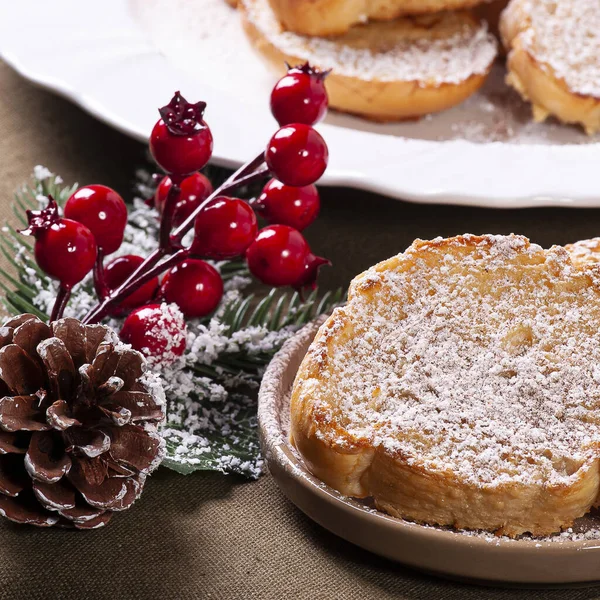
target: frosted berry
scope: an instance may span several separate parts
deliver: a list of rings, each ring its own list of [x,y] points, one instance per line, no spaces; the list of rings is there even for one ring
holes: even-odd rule
[[[191,247],[191,253],[195,256],[220,260],[243,255],[254,239],[258,230],[256,215],[250,206],[240,199],[221,196],[215,199],[196,217],[194,240]]]
[[[262,282],[272,286],[303,286],[306,274],[306,259],[311,256],[310,247],[300,232],[286,225],[272,225],[262,229],[246,253],[249,270]]]
[[[53,198],[49,195],[47,208],[37,211],[27,211],[29,226],[22,233],[26,235],[31,235],[35,236],[34,254],[39,267],[51,277],[56,279],[65,287],[69,288],[79,282],[93,269],[97,255],[97,245],[93,234],[86,226],[76,221],[59,217],[57,205]]]
[[[150,150],[158,165],[168,173],[182,175],[188,175],[203,168],[209,160],[212,154],[213,142],[211,131],[203,119],[203,115],[206,105],[203,101],[191,105],[177,91],[170,103],[159,110],[161,117],[154,127],[150,137]]]
[[[173,305],[161,304],[154,304],[138,308],[131,313],[124,322],[120,336],[123,341],[144,354],[153,362],[161,362],[166,363],[171,362],[184,353],[186,345],[186,329],[184,317],[179,309]]]
[[[121,246],[127,221],[127,208],[121,196],[109,187],[102,185],[89,185],[76,190],[67,201],[64,210],[65,217],[84,224],[94,235],[99,249],[106,255],[113,253]]]
[[[281,224],[288,225],[300,231],[306,228],[317,218],[320,208],[320,200],[317,188],[313,185],[301,187],[294,187],[286,185],[272,178],[264,188],[254,207],[258,213],[268,222],[272,224]]]
[[[135,255],[125,255],[114,259],[106,265],[104,271],[105,277],[105,281],[110,292],[115,290],[128,279],[128,278],[144,261],[143,257]],[[159,285],[158,276],[144,284],[120,302],[118,306],[113,309],[113,314],[122,314],[132,309],[145,304],[152,300],[156,292]]]
[[[315,183],[322,175],[327,167],[328,159],[328,148],[322,136],[311,126],[297,123],[282,127],[276,132],[268,144],[265,157],[268,166],[275,178],[288,185],[298,187],[306,186]]]
[[[173,227],[179,227],[213,191],[213,187],[209,179],[200,173],[195,173],[184,179],[180,185],[181,191],[176,201],[173,216]],[[155,206],[162,215],[169,191],[172,187],[172,180],[166,175],[161,181],[157,189],[155,196]]]
[[[218,306],[223,294],[223,282],[218,271],[204,261],[196,259],[188,259],[168,271],[163,280],[160,290],[160,296],[165,302],[177,304],[187,318],[203,317],[213,312]]]
[[[296,123],[302,123],[308,125],[314,125],[324,117],[328,106],[328,98],[324,83],[329,71],[321,72],[310,67],[309,63],[288,69],[288,73],[278,81],[271,94],[271,111],[280,126]]]

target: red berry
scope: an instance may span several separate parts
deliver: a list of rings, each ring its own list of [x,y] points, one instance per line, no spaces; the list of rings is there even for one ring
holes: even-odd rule
[[[271,111],[280,126],[287,125],[291,123],[301,123],[312,126],[323,118],[327,110],[328,98],[324,83],[325,78],[329,72],[320,72],[313,69],[307,64],[289,69],[287,74],[275,85],[271,95]]]
[[[213,145],[212,133],[202,118],[206,104],[202,102],[190,104],[177,91],[170,103],[159,110],[161,118],[154,127],[150,137],[150,150],[155,160],[166,172],[181,175],[187,175],[203,168],[211,157]]]
[[[115,258],[105,266],[105,280],[110,292],[116,290],[144,261],[143,257],[135,255],[126,255]],[[127,311],[145,304],[153,298],[159,285],[158,276],[143,285],[120,302],[113,312],[113,314],[121,314]]]
[[[154,362],[172,362],[177,356],[181,356],[185,350],[186,344],[186,330],[185,321],[181,312],[173,305],[161,304],[163,305],[154,304],[141,307],[135,310],[127,317],[122,328],[120,337],[123,341],[144,354]]]
[[[257,234],[257,221],[255,213],[247,203],[239,199],[220,196],[213,201],[195,218],[195,236],[191,248],[192,255],[219,260],[243,255]]]
[[[262,229],[252,244],[248,249],[246,254],[248,266],[251,273],[264,283],[273,286],[281,286],[294,285],[302,279],[305,272],[305,261],[310,252],[310,247],[300,232],[286,225],[272,225]]]
[[[213,312],[219,304],[223,294],[223,282],[218,271],[206,262],[196,259],[189,259],[174,267],[164,276],[160,291],[160,297],[169,303],[176,303],[187,318],[203,317]]]
[[[177,227],[183,223],[192,213],[213,191],[213,187],[209,179],[200,173],[196,173],[184,179],[180,185],[181,191],[176,201],[173,216],[173,227]],[[162,215],[167,197],[172,186],[172,180],[166,175],[161,181],[157,189],[155,196],[155,206]]]
[[[89,185],[79,189],[71,195],[65,206],[64,213],[65,217],[84,224],[95,236],[98,247],[106,255],[113,253],[121,246],[127,221],[127,207],[119,194],[107,186],[101,185]]]
[[[164,176],[160,181],[157,187],[154,197],[154,206],[158,212],[162,215],[168,194],[172,186],[172,181],[169,176]],[[183,181],[187,181],[188,177]]]
[[[82,280],[94,267],[97,254],[97,245],[93,234],[84,224],[68,219],[59,219],[46,228],[35,232],[36,239],[34,249],[35,258],[40,268],[50,276],[59,280],[61,284],[67,287],[71,287]]]
[[[300,231],[306,228],[317,218],[320,208],[319,193],[314,185],[299,187],[288,186],[272,178],[264,188],[255,206],[258,213],[270,223],[288,225]]]
[[[317,181],[325,171],[328,161],[328,151],[327,146],[321,135],[313,128],[307,125],[296,123],[282,127],[276,132],[268,144],[265,157],[268,167],[276,178],[287,185],[298,187],[307,186]]]
[[[213,145],[212,135],[209,128],[204,123],[204,129],[198,133],[188,136],[176,136],[171,134],[163,121],[159,120],[153,128],[150,139],[150,150],[158,165],[168,173],[185,175],[201,169],[205,166],[211,157]]]

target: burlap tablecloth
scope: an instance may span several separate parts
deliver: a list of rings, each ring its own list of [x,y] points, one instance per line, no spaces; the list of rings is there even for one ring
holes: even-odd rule
[[[600,588],[569,590],[524,590],[483,588],[454,583],[421,574],[379,558],[338,539],[310,521],[284,498],[269,474],[252,483],[216,474],[197,474],[186,478],[162,468],[149,482],[141,500],[132,509],[116,517],[106,529],[90,533],[20,527],[0,521],[0,599],[72,598],[77,599],[217,598],[238,599],[390,598],[415,599],[600,599]],[[545,209],[500,211],[454,207],[411,205],[356,191],[324,189],[322,217],[308,232],[314,250],[332,259],[335,267],[323,275],[324,286],[344,285],[364,268],[405,248],[416,237],[444,236],[466,232],[523,233],[542,244],[563,243],[600,234],[600,210]],[[44,164],[69,182],[104,183],[128,193],[134,168],[143,161],[144,147],[101,124],[67,102],[26,83],[0,63],[0,219],[5,220],[14,188],[27,178],[34,164]],[[457,177],[469,176],[469,164]],[[402,176],[402,164],[398,164],[398,177]]]

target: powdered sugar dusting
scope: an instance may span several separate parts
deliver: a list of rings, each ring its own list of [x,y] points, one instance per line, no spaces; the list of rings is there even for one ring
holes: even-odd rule
[[[352,506],[353,510],[359,510],[397,520],[399,524],[415,525],[404,519],[385,515],[376,508],[371,498],[359,499],[345,497],[312,476],[301,456],[289,441],[292,382],[298,363],[305,354],[323,320],[322,319],[306,326],[283,346],[269,366],[262,383],[259,406],[259,416],[264,448],[270,461],[275,461],[285,468],[290,468],[294,478],[306,478],[311,486],[317,486]],[[462,530],[435,525],[421,524],[416,526],[459,536],[464,536],[483,541],[492,546],[512,545],[527,542],[531,551],[540,551],[552,544],[595,542],[600,539],[600,514],[594,508],[590,513],[575,521],[573,525],[564,531],[547,536],[534,536],[527,534],[514,538],[480,530]],[[285,453],[278,450],[281,446],[285,446]]]
[[[566,248],[572,257],[573,261],[578,264],[587,265],[600,263],[600,237],[584,240],[583,240],[567,245]]]
[[[531,18],[531,25],[521,36],[527,50],[540,62],[550,66],[556,77],[563,80],[574,93],[600,98],[600,3],[596,0],[576,0],[572,1],[548,0],[526,0],[522,5],[522,11]]]
[[[420,465],[434,472],[451,472],[467,482],[487,488],[513,482],[560,485],[575,481],[597,455],[600,433],[597,425],[600,375],[599,293],[586,273],[572,267],[567,251],[556,246],[546,251],[519,236],[468,236],[452,241],[415,242],[392,269],[375,266],[353,282],[347,307],[338,310],[333,326],[309,352],[316,364],[321,359],[320,378],[305,382],[302,389],[313,398],[325,421],[333,422],[350,436],[337,438],[333,427],[318,428],[318,436],[342,447],[351,439],[360,439],[393,455],[402,454],[410,465]],[[337,334],[350,329],[354,332],[343,344],[336,341]],[[467,250],[465,242],[476,246]]]
[[[284,53],[312,63],[323,69],[335,69],[336,74],[371,81],[399,81],[418,82],[424,85],[459,84],[475,74],[487,73],[496,55],[496,42],[485,25],[457,24],[453,20],[461,18],[448,14],[443,19],[452,23],[452,34],[428,39],[414,39],[414,35],[402,39],[397,24],[372,24],[357,28],[340,37],[330,39],[298,35],[284,30],[271,9],[268,0],[243,0],[247,17],[266,39]],[[364,35],[372,28],[377,34],[371,34],[370,44],[365,44]],[[439,25],[442,32],[446,25]],[[378,48],[371,48],[377,42]],[[436,31],[435,23],[431,28]]]
[[[267,448],[284,444],[301,468],[296,471],[298,477],[309,473],[301,455],[289,441],[291,400],[292,388],[282,389],[284,374],[290,362],[294,360],[296,353],[304,354],[308,339],[314,337],[317,327],[312,323],[286,344],[276,356],[263,383],[265,394],[261,388],[260,420]],[[575,521],[573,525],[564,531],[545,536],[534,536],[526,534],[514,538],[482,530],[467,530],[421,523],[419,527],[451,533],[483,540],[491,545],[517,544],[521,541],[535,541],[535,548],[545,548],[547,543],[582,542],[600,540],[600,514],[594,508],[590,513]],[[364,510],[374,514],[384,514],[376,508],[371,498],[361,499],[350,499],[340,495],[346,502],[352,502],[353,506],[359,505]],[[322,483],[317,484],[335,494],[339,493]],[[401,523],[411,523],[405,519],[394,517]]]

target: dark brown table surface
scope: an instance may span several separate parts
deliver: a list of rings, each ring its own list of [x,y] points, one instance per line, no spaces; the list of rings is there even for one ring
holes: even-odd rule
[[[161,468],[151,479],[141,500],[130,510],[116,517],[106,529],[90,532],[34,529],[0,521],[0,599],[72,598],[77,599],[219,598],[236,599],[391,598],[412,599],[538,599],[575,600],[600,598],[600,587],[565,590],[491,589],[455,583],[419,573],[360,550],[314,524],[287,501],[268,474],[255,483],[216,474],[197,474],[186,478]],[[334,188],[322,190],[323,208],[319,221],[307,232],[314,251],[331,258],[335,267],[323,273],[323,287],[343,285],[363,269],[404,249],[416,237],[427,238],[465,233],[522,233],[544,246],[600,235],[600,209],[561,209],[497,210],[409,204],[358,191]],[[117,133],[64,100],[25,82],[0,62],[0,219],[5,220],[14,189],[28,177],[34,164],[43,164],[70,182],[106,184],[128,194],[134,169],[144,161],[144,146]],[[469,164],[456,177],[469,177]],[[402,164],[398,164],[398,177],[402,176]]]

